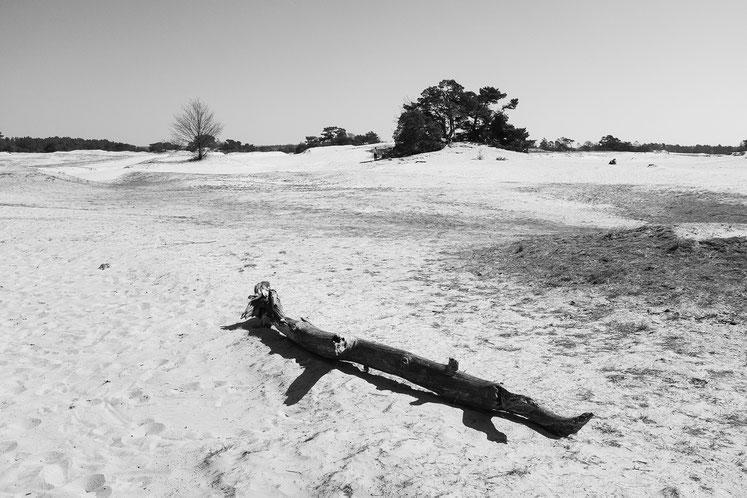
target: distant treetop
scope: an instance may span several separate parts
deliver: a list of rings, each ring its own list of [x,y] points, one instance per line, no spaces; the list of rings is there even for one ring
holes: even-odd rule
[[[322,131],[321,136],[309,136],[305,137],[305,142],[299,143],[296,148],[295,152],[300,153],[310,148],[337,145],[363,145],[379,143],[381,142],[380,138],[375,132],[371,131],[361,135],[357,135],[352,133],[348,133],[345,128],[337,126],[327,126]]]

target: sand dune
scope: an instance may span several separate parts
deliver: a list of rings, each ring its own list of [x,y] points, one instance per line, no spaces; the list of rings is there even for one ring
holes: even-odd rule
[[[573,316],[580,305],[605,301],[601,295],[550,289],[539,298],[512,276],[488,282],[459,265],[469,250],[533,236],[582,230],[631,228],[649,223],[647,198],[679,193],[708,196],[734,208],[728,219],[677,218],[671,224],[682,238],[747,237],[747,202],[747,161],[742,157],[659,154],[522,154],[473,146],[457,146],[440,152],[400,160],[372,162],[370,147],[332,147],[299,154],[214,154],[198,164],[181,155],[86,152],[45,154],[0,154],[0,328],[0,495],[190,496],[236,494],[243,496],[580,495],[741,495],[747,484],[744,323],[723,323],[714,318],[674,322],[636,302],[611,306],[606,315],[580,322]],[[441,361],[454,356],[468,373],[496,380],[565,414],[592,410],[597,416],[579,434],[564,440],[552,440],[526,426],[444,403],[433,395],[386,375],[318,360],[269,329],[220,329],[238,321],[254,283],[266,279],[278,290],[289,316],[306,317],[322,328],[356,334]],[[610,324],[645,322],[651,332],[607,348],[602,342]],[[663,339],[679,334],[681,349],[662,348]],[[610,380],[612,370],[628,372],[626,382]],[[579,344],[573,349],[561,347],[566,336]]]

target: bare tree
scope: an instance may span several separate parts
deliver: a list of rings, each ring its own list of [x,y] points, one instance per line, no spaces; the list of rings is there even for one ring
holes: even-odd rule
[[[199,99],[193,99],[183,107],[181,114],[176,115],[172,128],[173,137],[178,143],[186,144],[188,148],[192,148],[197,154],[194,160],[201,160],[205,157],[207,147],[213,144],[223,128],[222,124],[216,121],[213,113],[206,104]]]

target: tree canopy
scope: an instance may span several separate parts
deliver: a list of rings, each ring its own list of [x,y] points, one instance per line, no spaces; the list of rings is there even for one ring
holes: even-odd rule
[[[502,105],[498,103],[506,98],[507,94],[494,87],[481,87],[478,92],[466,91],[463,86],[451,78],[425,89],[417,100],[404,105],[394,136],[395,146],[394,151],[395,155],[406,155],[439,149],[456,141],[469,141],[526,152],[533,144],[526,129],[515,127],[509,123],[506,111],[516,109],[519,100],[515,98]]]

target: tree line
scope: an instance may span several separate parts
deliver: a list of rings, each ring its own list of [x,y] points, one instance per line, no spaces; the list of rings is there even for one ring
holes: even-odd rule
[[[527,130],[509,123],[508,112],[517,108],[519,101],[515,98],[506,100],[508,95],[495,87],[485,86],[476,91],[469,91],[453,79],[446,79],[423,90],[418,98],[404,104],[393,137],[395,146],[383,152],[382,157],[400,157],[439,150],[455,142],[472,142],[527,153],[537,142],[530,139]],[[80,150],[135,151],[165,152],[185,149],[194,153],[194,160],[201,160],[210,149],[225,153],[264,151],[280,151],[286,153],[301,153],[311,148],[339,145],[363,145],[381,143],[380,137],[373,131],[358,135],[338,126],[326,126],[319,136],[307,136],[301,143],[257,146],[232,139],[218,140],[223,127],[215,118],[211,109],[199,99],[192,99],[173,117],[171,141],[152,142],[147,148],[103,139],[88,139],[64,137],[33,138],[29,137],[5,138],[0,132],[0,152],[50,152]],[[661,151],[689,153],[728,154],[747,150],[747,139],[738,146],[710,145],[685,146],[660,143],[632,143],[607,134],[597,142],[588,141],[580,145],[565,136],[554,140],[542,139],[538,148],[547,151],[589,151],[642,152]]]
[[[199,142],[192,140],[186,144],[181,144],[176,141],[164,140],[152,143],[145,147],[102,139],[90,139],[63,137],[34,138],[30,137],[6,137],[0,132],[0,152],[41,153],[46,153],[81,150],[92,150],[165,153],[182,150],[198,153],[199,146],[203,145],[203,156],[206,150],[216,150],[224,153],[241,152],[266,152],[277,151],[289,154],[299,153],[313,147],[319,147],[329,145],[336,145],[340,143],[328,143],[318,137],[307,137],[307,140],[299,143],[285,144],[256,145],[231,139],[220,141],[212,136],[202,136]],[[382,142],[375,132],[369,132],[363,135],[354,135],[348,134],[349,139],[343,145],[360,145],[377,143]]]
[[[310,148],[337,145],[359,145],[379,143],[380,139],[377,134],[371,131],[363,135],[355,135],[338,126],[329,126],[324,128],[320,136],[307,136],[304,142],[294,145],[261,146],[257,147],[252,144],[242,144],[239,140],[227,139],[222,142],[218,142],[218,136],[222,130],[222,124],[216,120],[212,111],[199,99],[193,99],[183,107],[182,112],[175,115],[172,130],[173,143],[163,142],[151,144],[150,148],[153,152],[170,150],[186,143],[186,149],[194,153],[194,161],[203,159],[207,150],[217,150],[225,153],[262,151],[277,150],[288,153],[300,153]]]
[[[4,137],[0,132],[0,152],[45,153],[64,151],[85,150],[126,151],[142,151],[147,149],[129,144],[102,139],[89,139],[65,137],[51,137],[43,138],[21,137]]]
[[[602,151],[625,152],[648,152],[663,151],[675,153],[716,154],[729,154],[747,151],[747,140],[743,140],[738,146],[722,145],[690,145],[670,144],[653,142],[649,143],[642,143],[625,141],[611,135],[606,135],[597,142],[588,141],[576,146],[574,140],[564,137],[553,140],[542,139],[539,145],[540,150],[559,152],[570,151]]]

